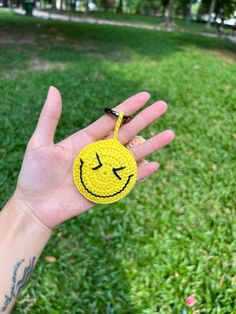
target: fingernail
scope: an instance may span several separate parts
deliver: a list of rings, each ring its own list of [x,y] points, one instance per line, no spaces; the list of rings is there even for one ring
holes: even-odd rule
[[[166,102],[162,101],[159,101],[158,104],[160,109],[161,107],[162,111],[166,111],[168,107]]]
[[[150,98],[150,94],[148,92],[144,91],[140,93],[139,97],[142,99],[145,98],[143,99]]]
[[[153,170],[157,170],[160,166],[161,165],[157,162],[152,162],[153,166]]]
[[[175,138],[175,134],[173,130],[167,130],[166,132],[166,136],[168,140],[173,140]]]

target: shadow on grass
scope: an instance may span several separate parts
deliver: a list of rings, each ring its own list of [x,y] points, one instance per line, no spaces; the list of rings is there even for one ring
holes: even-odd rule
[[[64,224],[57,229],[43,255],[56,255],[57,263],[49,264],[42,258],[30,283],[24,291],[16,308],[15,313],[122,313],[139,313],[145,309],[156,311],[158,306],[165,313],[178,312],[185,294],[192,292],[187,283],[192,282],[200,296],[217,296],[224,304],[232,304],[233,292],[226,285],[228,297],[225,302],[223,293],[215,288],[219,281],[219,272],[224,272],[224,266],[219,267],[218,262],[230,261],[233,251],[227,243],[233,243],[232,236],[224,238],[233,214],[228,210],[232,207],[231,174],[234,166],[229,153],[232,140],[232,124],[233,92],[229,76],[233,78],[234,68],[226,65],[220,73],[221,63],[206,58],[197,64],[190,54],[186,57],[189,67],[180,62],[180,57],[171,61],[171,66],[177,65],[177,72],[171,73],[168,62],[162,67],[157,63],[192,46],[208,50],[218,50],[220,46],[235,53],[235,46],[226,42],[188,34],[156,32],[151,31],[36,20],[17,17],[4,22],[4,32],[16,39],[17,47],[14,42],[1,46],[1,72],[8,76],[0,82],[1,104],[0,131],[1,152],[0,191],[6,201],[13,191],[27,140],[33,132],[48,87],[51,83],[61,89],[64,103],[63,114],[56,137],[57,141],[85,126],[103,113],[103,108],[112,106],[146,87],[155,99],[163,97],[174,102],[176,110],[152,127],[149,136],[155,134],[161,127],[175,127],[179,138],[177,142],[157,155],[166,158],[163,163],[164,171],[159,174],[156,180],[154,175],[144,185],[136,187],[135,191],[125,200],[111,206],[100,206],[83,215]],[[34,42],[23,45],[19,39],[32,33]],[[217,262],[209,265],[211,255],[216,256]],[[151,72],[152,64],[147,62],[154,60],[156,68]],[[224,213],[219,212],[221,207],[226,208]],[[207,70],[208,62],[214,62]],[[227,106],[221,105],[227,99]],[[156,92],[157,84],[161,92]]]
[[[23,293],[13,313],[75,313],[125,313],[136,314],[140,307],[130,300],[131,283],[124,270],[129,258],[138,260],[138,256],[132,255],[132,241],[130,242],[133,230],[129,223],[133,213],[127,214],[127,207],[131,206],[131,202],[122,201],[118,204],[105,207],[101,206],[59,227],[50,241],[43,255],[54,255],[58,261],[54,264],[49,264],[44,261],[43,256],[32,277],[30,283]],[[65,49],[62,54],[55,49],[52,54],[48,53],[46,60],[51,59],[52,55],[56,55],[54,61],[61,62],[67,59],[74,62],[74,67],[60,71],[43,71],[39,69],[24,72],[23,68],[27,63],[27,51],[19,74],[14,78],[10,77],[0,86],[1,94],[6,96],[1,102],[1,133],[0,137],[2,160],[0,173],[1,177],[0,191],[4,198],[2,204],[9,198],[14,189],[23,156],[26,143],[33,131],[48,87],[52,81],[60,90],[66,90],[64,101],[63,115],[57,133],[57,140],[61,139],[83,127],[94,120],[102,114],[104,107],[113,105],[134,93],[140,91],[142,84],[138,79],[119,78],[112,74],[102,61],[78,57],[75,52]],[[15,56],[15,63],[20,62],[21,50],[18,54],[19,59]],[[30,54],[39,54],[30,50]],[[96,69],[100,71],[97,75]],[[76,56],[77,66],[75,61]]]
[[[133,28],[98,25],[83,24],[70,22],[53,21],[49,20],[48,21],[12,15],[8,15],[0,21],[1,35],[4,44],[4,37],[17,43],[37,45],[42,51],[41,56],[44,57],[44,50],[47,51],[47,47],[52,45],[71,46],[78,50],[82,48],[90,45],[92,50],[97,49],[107,58],[113,58],[115,53],[117,53],[120,61],[126,62],[129,57],[126,52],[132,51],[144,57],[152,58],[160,60],[169,56],[174,53],[180,52],[189,46],[193,46],[204,49],[215,50],[224,49],[236,54],[236,45],[225,40],[205,37],[197,34],[176,32],[171,32],[137,29]],[[54,60],[66,61],[59,53]]]

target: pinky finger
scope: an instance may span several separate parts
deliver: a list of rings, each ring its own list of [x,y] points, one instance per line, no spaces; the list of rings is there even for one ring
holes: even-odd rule
[[[149,162],[149,163],[138,167],[138,176],[137,181],[143,180],[144,179],[149,176],[153,173],[160,167],[159,163],[155,162]]]

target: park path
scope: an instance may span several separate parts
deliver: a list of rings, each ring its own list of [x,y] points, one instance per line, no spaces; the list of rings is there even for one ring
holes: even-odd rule
[[[147,24],[148,23],[120,21],[101,19],[91,17],[68,15],[59,13],[40,11],[42,10],[35,9],[33,12],[33,16],[38,18],[47,19],[66,21],[70,21],[82,23],[95,24],[106,25],[119,26],[123,26],[137,28],[153,30],[155,30],[174,31],[175,30],[169,29],[164,29],[161,27],[157,25]],[[202,32],[193,32],[194,34],[198,34],[209,37],[215,38],[226,39],[234,43],[236,43],[236,36],[224,35],[219,36],[218,34]],[[15,9],[16,14],[25,15],[25,11],[22,9]],[[182,32],[187,32],[184,30],[182,30]]]

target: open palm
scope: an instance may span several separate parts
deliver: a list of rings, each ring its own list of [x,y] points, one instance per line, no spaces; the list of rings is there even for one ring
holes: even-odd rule
[[[73,134],[64,140],[56,144],[53,141],[54,135],[62,110],[62,103],[59,91],[54,87],[50,87],[46,101],[44,105],[35,131],[28,144],[19,176],[16,190],[13,197],[24,206],[26,210],[30,210],[48,227],[53,228],[64,221],[76,216],[92,207],[94,204],[83,197],[78,191],[73,181],[73,165],[75,158],[82,148],[95,141],[103,138],[109,134],[114,128],[116,120],[112,116],[105,115],[87,127]],[[124,144],[128,142],[138,133],[150,124],[160,116],[167,110],[167,105],[162,101],[157,101],[142,111],[133,119],[128,123],[122,126],[119,132],[119,140]],[[171,142],[174,138],[174,134],[172,130],[167,130],[149,139],[143,143],[130,149],[133,154],[136,161],[140,160]],[[114,109],[118,111],[123,111],[127,115],[133,114],[147,102],[150,96],[147,92],[141,92],[129,98]],[[138,167],[138,179],[141,179],[149,175],[157,169],[159,165],[155,162],[152,162]]]

